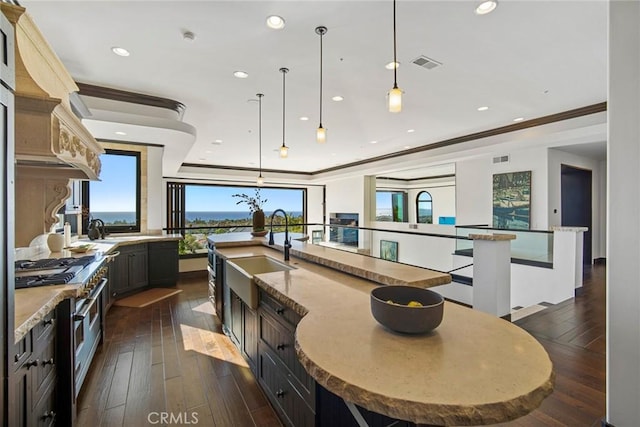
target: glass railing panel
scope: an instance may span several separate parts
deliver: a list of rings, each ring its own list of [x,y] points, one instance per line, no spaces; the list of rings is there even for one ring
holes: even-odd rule
[[[456,253],[461,254],[471,254],[473,247],[473,240],[468,239],[469,234],[512,234],[516,236],[516,239],[511,241],[511,258],[528,261],[549,263],[553,263],[553,233],[548,231],[528,230],[500,229],[485,227],[469,227],[461,226],[456,228],[456,235],[458,238],[456,242]]]

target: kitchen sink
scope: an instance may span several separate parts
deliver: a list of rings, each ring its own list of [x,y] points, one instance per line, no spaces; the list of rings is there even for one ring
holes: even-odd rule
[[[262,255],[230,259],[226,261],[225,279],[228,286],[252,309],[256,309],[258,305],[258,289],[253,276],[257,274],[291,270],[294,268],[267,256]]]

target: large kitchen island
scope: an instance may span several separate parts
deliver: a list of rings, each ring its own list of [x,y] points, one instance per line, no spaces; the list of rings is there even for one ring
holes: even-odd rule
[[[402,335],[390,332],[377,323],[370,313],[369,293],[374,287],[386,284],[404,284],[427,287],[450,282],[448,274],[395,263],[293,240],[290,261],[282,261],[282,243],[269,247],[265,238],[254,238],[248,232],[209,237],[210,248],[218,262],[214,273],[217,284],[223,286],[223,322],[229,335],[241,351],[282,420],[288,425],[387,425],[394,420],[402,420],[405,424],[456,425],[491,424],[511,420],[531,412],[552,392],[554,377],[552,364],[543,347],[525,331],[502,319],[446,301],[443,322],[434,332],[424,335]],[[225,284],[226,264],[242,258],[265,255],[288,265],[292,269],[254,275],[259,297],[255,309]]]

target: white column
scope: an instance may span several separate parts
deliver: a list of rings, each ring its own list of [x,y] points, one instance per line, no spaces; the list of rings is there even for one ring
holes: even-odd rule
[[[474,240],[473,247],[473,308],[482,311],[501,317],[511,313],[511,267],[510,263],[511,253],[511,241],[517,237],[511,234],[472,234],[468,236]]]
[[[609,85],[608,108],[608,179],[607,304],[607,421],[616,427],[637,426],[640,422],[640,221],[638,215],[640,208],[640,28],[640,1],[613,1],[609,2]]]
[[[564,289],[565,285],[569,286],[573,289],[582,287],[583,277],[583,252],[584,232],[588,230],[586,227],[568,227],[556,226],[551,228],[554,232],[553,239],[553,268],[557,273],[559,281],[558,285]]]

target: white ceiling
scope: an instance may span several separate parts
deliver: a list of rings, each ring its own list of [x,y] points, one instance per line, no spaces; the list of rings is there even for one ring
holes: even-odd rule
[[[481,17],[474,13],[476,1],[397,1],[398,84],[405,93],[402,113],[387,113],[384,97],[393,84],[393,72],[383,68],[393,57],[392,30],[392,1],[43,1],[21,0],[76,81],[173,99],[187,105],[183,121],[196,128],[197,138],[171,150],[174,166],[163,173],[174,177],[181,162],[246,168],[258,167],[258,111],[255,93],[263,93],[262,168],[311,172],[513,123],[514,117],[535,118],[605,101],[607,86],[607,1],[528,1],[502,0],[495,12]],[[314,142],[319,110],[319,37],[314,30],[319,24],[329,28],[324,38],[324,97],[323,124],[328,130],[328,143],[321,145]],[[286,78],[286,142],[290,149],[289,159],[280,159],[276,150],[282,143],[282,66],[291,69]],[[410,63],[421,54],[443,63],[439,68],[428,70]],[[286,18],[286,27],[279,31],[266,28],[265,18],[272,13]],[[111,53],[112,46],[126,47],[132,54],[124,59]],[[249,72],[247,80],[233,77],[235,69]],[[184,41],[182,33],[188,30],[197,36],[193,42]],[[101,129],[102,133],[116,132],[117,126]],[[344,96],[342,103],[330,100],[333,95]],[[489,106],[488,111],[476,111],[479,106]],[[300,121],[299,116],[309,116],[309,121]],[[100,134],[100,138],[119,139]],[[219,138],[223,144],[211,144]]]

